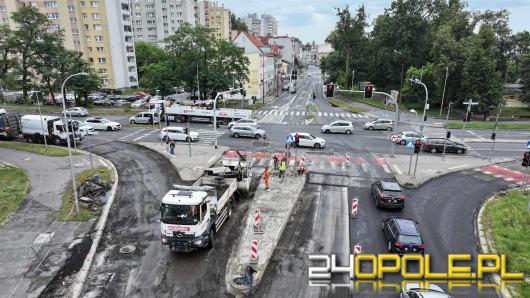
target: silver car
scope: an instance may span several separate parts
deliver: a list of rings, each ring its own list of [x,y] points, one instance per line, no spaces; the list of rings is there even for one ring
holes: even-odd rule
[[[321,132],[326,133],[342,133],[349,134],[353,133],[354,128],[353,127],[353,123],[349,121],[341,120],[337,120],[321,127]]]
[[[227,129],[231,129],[232,126],[237,125],[252,126],[256,128],[260,127],[259,126],[258,122],[254,119],[247,118],[243,118],[236,121],[232,121],[228,123],[227,127],[229,128]]]
[[[262,138],[266,138],[266,132],[253,126],[235,125],[231,127],[230,132],[231,136],[236,137],[234,138],[245,137],[250,137],[258,139],[264,137]]]
[[[395,142],[402,145],[406,145],[407,142],[413,142],[413,143],[417,140],[422,140],[426,137],[425,136],[417,132],[411,131],[405,131],[398,134],[397,133],[398,138]]]
[[[393,130],[393,126],[394,124],[392,120],[386,119],[379,119],[372,121],[364,124],[364,129],[371,130],[377,129],[378,130],[386,130],[390,131]]]
[[[417,283],[408,283],[403,288],[400,294],[400,298],[416,298],[420,297],[427,298],[454,298],[446,293],[438,286],[434,284],[429,284],[428,288],[422,287]]]
[[[160,117],[158,113],[152,112],[142,112],[130,118],[130,123],[133,124],[139,123],[140,124],[156,124],[160,122]]]
[[[69,116],[85,117],[88,116],[88,112],[85,108],[79,107],[72,107],[68,109],[67,108],[66,113]]]

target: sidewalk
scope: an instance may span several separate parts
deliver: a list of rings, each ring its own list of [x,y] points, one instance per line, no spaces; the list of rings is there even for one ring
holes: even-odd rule
[[[227,269],[225,278],[228,291],[234,295],[245,294],[251,289],[241,285],[234,284],[233,279],[237,276],[242,275],[245,269],[249,264],[257,271],[254,276],[253,286],[258,285],[261,280],[277,244],[279,241],[296,203],[302,191],[307,176],[296,176],[287,176],[284,181],[280,184],[280,178],[271,175],[270,186],[270,192],[266,192],[263,180],[260,183],[255,193],[252,205],[249,209],[246,222],[246,227],[240,241],[238,249],[231,254],[227,264]],[[260,209],[262,227],[264,234],[254,234],[254,213],[256,208]],[[250,264],[251,244],[252,240],[258,240],[258,260],[257,264]]]
[[[175,149],[175,155],[173,156],[169,155],[168,146],[164,143],[160,143],[142,142],[138,144],[164,155],[172,163],[177,170],[182,180],[193,182],[203,175],[203,170],[210,167],[222,157],[225,151],[229,150],[229,148],[224,146],[219,146],[217,150],[211,145],[205,145],[191,144],[191,158],[189,154],[189,146],[186,144],[176,144]]]
[[[78,244],[82,247],[89,244],[84,236],[89,232],[94,220],[86,222],[60,222],[55,219],[61,204],[62,196],[70,179],[70,165],[68,157],[49,157],[22,151],[0,148],[0,160],[17,166],[26,170],[30,179],[28,191],[18,210],[8,218],[6,222],[0,229],[0,282],[0,287],[3,291],[0,296],[5,297],[35,297],[39,296],[73,252],[72,248]],[[90,168],[89,158],[85,155],[74,156],[74,172],[80,172]],[[94,166],[100,166],[98,159],[94,158]],[[34,251],[38,254],[36,258]]]
[[[482,158],[470,156],[464,156],[446,155],[443,161],[440,154],[430,154],[421,152],[419,156],[418,166],[415,177],[413,177],[414,169],[416,158],[416,154],[412,157],[411,174],[409,177],[408,172],[410,159],[410,155],[397,155],[393,158],[389,155],[383,155],[386,162],[400,184],[401,185],[408,188],[416,188],[433,179],[449,173],[471,169],[484,166],[490,164],[512,161],[514,160],[510,158],[492,158],[490,163],[487,158]]]

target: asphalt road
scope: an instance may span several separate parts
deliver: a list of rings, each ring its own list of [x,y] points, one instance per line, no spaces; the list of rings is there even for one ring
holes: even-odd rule
[[[159,212],[159,203],[164,194],[168,191],[173,183],[181,183],[179,175],[163,156],[135,145],[119,142],[106,142],[100,145],[93,145],[92,151],[110,160],[115,164],[120,176],[118,194],[110,214],[96,261],[90,273],[86,287],[88,294],[100,297],[219,297],[225,290],[224,283],[226,263],[230,248],[235,244],[241,228],[240,223],[248,207],[248,200],[241,200],[232,217],[219,232],[213,250],[203,250],[188,254],[175,254],[160,243]],[[135,245],[137,250],[133,254],[125,255],[119,253],[119,248],[125,245]]]

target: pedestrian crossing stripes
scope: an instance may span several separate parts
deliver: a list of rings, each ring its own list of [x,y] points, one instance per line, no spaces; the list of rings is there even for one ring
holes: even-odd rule
[[[272,110],[260,110],[255,112],[255,115],[266,116],[266,115],[283,116],[305,116],[305,111],[294,111]],[[354,118],[370,118],[370,116],[358,113],[345,113],[323,112],[319,112],[316,114],[320,117],[331,117]]]
[[[523,184],[524,177],[524,173],[496,165],[489,165],[484,167],[475,169],[477,171],[487,175],[490,175],[496,178],[506,180],[504,181],[516,183],[520,185]],[[530,182],[530,178],[528,178],[529,183]]]

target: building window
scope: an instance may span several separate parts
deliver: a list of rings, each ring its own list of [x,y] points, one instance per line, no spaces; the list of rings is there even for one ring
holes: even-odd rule
[[[94,59],[93,58],[89,58],[89,62],[92,63],[94,62]]]
[[[96,47],[98,53],[103,53],[104,51],[104,47]]]
[[[100,19],[100,17],[99,13],[92,13],[92,18],[95,19]]]
[[[92,1],[90,2],[92,7],[99,7],[99,2],[97,1]]]
[[[102,74],[107,74],[107,69],[105,68],[101,68],[100,70],[99,68],[99,73]]]
[[[138,39],[143,39],[143,35],[139,34],[136,36]]]
[[[77,46],[81,45],[80,44],[80,40],[73,40],[73,44]]]
[[[108,85],[108,80],[107,79],[103,79],[102,82],[103,85]]]
[[[72,34],[75,35],[79,35],[79,30],[77,29],[72,29]]]
[[[45,7],[48,8],[52,8],[57,7],[57,5],[56,1],[45,1],[44,4]]]
[[[106,58],[98,58],[98,62],[101,64],[105,64],[106,62]]]
[[[57,19],[59,18],[59,14],[57,13],[47,13],[47,18],[50,19]]]
[[[86,5],[85,1],[80,1],[80,6],[82,7],[86,7]]]
[[[87,13],[83,13],[82,15],[83,19],[88,19],[88,14]]]
[[[91,47],[89,47],[87,48],[89,52],[92,52],[93,50],[93,48]]]
[[[87,36],[85,37],[86,41],[91,41],[91,37],[89,36]]]
[[[75,11],[75,6],[71,5],[68,5],[68,11]]]
[[[102,25],[100,24],[94,24],[93,26],[94,30],[99,31],[103,30],[102,29]]]
[[[84,27],[85,31],[89,31],[89,25],[88,24],[84,24]]]
[[[136,17],[141,17],[141,13],[137,12],[135,14]]]
[[[48,30],[53,31],[58,31],[59,29],[59,25],[55,24],[52,24],[48,26]]]
[[[6,9],[7,11],[6,6],[0,6],[0,11],[6,11]]]
[[[103,36],[95,36],[95,40],[99,42],[102,42],[103,40]]]

